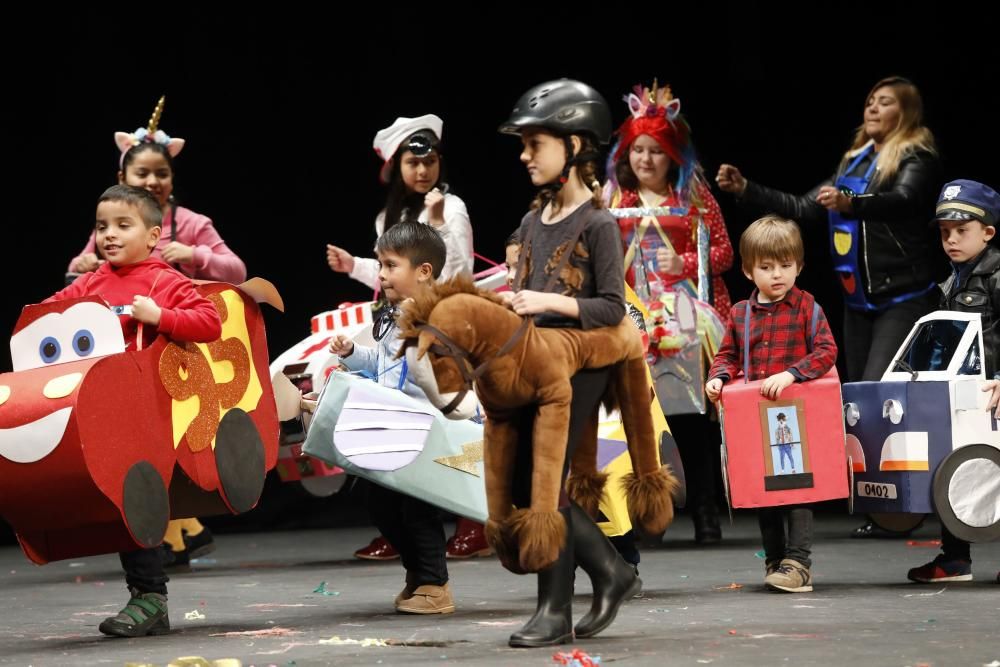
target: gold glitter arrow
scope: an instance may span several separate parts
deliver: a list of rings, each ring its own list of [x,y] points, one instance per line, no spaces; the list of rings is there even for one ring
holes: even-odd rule
[[[483,461],[483,441],[481,440],[475,442],[463,444],[463,454],[433,459],[437,463],[470,474],[477,477],[480,477],[477,466],[478,463]]]

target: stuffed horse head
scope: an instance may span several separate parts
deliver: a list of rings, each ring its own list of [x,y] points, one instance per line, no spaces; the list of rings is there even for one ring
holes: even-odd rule
[[[517,326],[520,320],[495,292],[478,289],[469,277],[461,275],[447,282],[434,284],[403,305],[399,326],[403,345],[399,355],[405,355],[411,379],[426,393],[430,402],[450,419],[461,420],[474,417],[478,406],[473,390],[477,370],[473,355],[499,345],[494,340],[507,329]],[[487,314],[484,319],[504,326],[486,326],[482,313]],[[474,314],[478,316],[475,326],[469,316]]]

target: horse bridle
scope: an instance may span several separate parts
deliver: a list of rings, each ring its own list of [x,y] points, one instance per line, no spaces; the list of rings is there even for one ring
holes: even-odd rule
[[[446,415],[455,410],[461,403],[469,392],[474,391],[474,382],[485,373],[491,362],[509,353],[524,335],[533,320],[533,316],[523,316],[518,328],[493,356],[487,359],[477,367],[473,366],[470,353],[456,343],[441,330],[425,322],[414,323],[415,329],[428,332],[440,342],[429,346],[428,351],[443,357],[455,360],[465,384],[456,397],[440,411]],[[542,291],[550,293],[558,281],[563,269],[567,266],[586,224],[586,217],[580,216],[567,236],[566,246],[558,263]],[[518,286],[523,287],[526,281],[526,269],[534,225],[529,223],[519,255],[517,270]],[[536,224],[541,224],[540,216]]]
[[[414,324],[415,328],[420,331],[425,331],[435,337],[439,342],[431,344],[428,348],[428,352],[434,353],[440,357],[453,359],[458,367],[464,382],[464,386],[455,397],[440,411],[445,415],[449,414],[459,406],[469,392],[474,391],[474,384],[486,371],[493,361],[508,354],[520,340],[527,330],[531,322],[531,317],[523,317],[520,325],[511,336],[499,349],[496,354],[474,367],[470,353],[438,328],[425,322]]]

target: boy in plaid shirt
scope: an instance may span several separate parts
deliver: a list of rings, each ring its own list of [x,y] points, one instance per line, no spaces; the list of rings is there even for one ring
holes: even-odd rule
[[[804,265],[804,250],[799,228],[794,222],[775,216],[766,216],[750,225],[740,238],[743,273],[757,285],[748,301],[741,301],[732,307],[731,324],[709,372],[706,394],[713,402],[719,399],[725,382],[735,378],[742,372],[751,380],[762,380],[760,393],[773,401],[791,384],[821,377],[835,365],[837,348],[825,316],[812,295],[795,287],[795,280]],[[769,589],[787,592],[812,592],[811,563],[812,510],[806,507],[759,509],[759,520],[766,558],[765,584]],[[744,345],[748,345],[750,368],[742,368]],[[788,524],[787,540],[785,528],[786,519]]]

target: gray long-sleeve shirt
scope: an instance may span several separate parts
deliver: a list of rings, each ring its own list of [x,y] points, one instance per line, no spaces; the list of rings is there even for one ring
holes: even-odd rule
[[[532,225],[530,260],[523,289],[543,291],[569,241],[569,237],[581,215],[587,219],[579,242],[569,261],[568,271],[564,271],[553,292],[576,298],[580,314],[579,321],[549,312],[535,317],[537,326],[556,327],[575,327],[585,329],[617,325],[625,315],[623,251],[617,223],[612,215],[605,210],[595,208],[592,202],[586,202],[564,219],[553,224],[541,223],[541,211],[531,211],[523,218],[520,228],[520,238],[526,238],[528,226]]]

